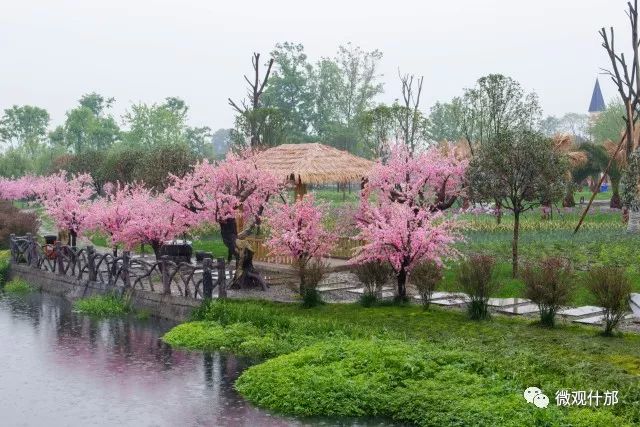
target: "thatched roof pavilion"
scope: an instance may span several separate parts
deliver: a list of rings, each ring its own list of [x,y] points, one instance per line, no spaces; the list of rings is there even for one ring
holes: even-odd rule
[[[344,183],[359,180],[366,176],[375,164],[374,162],[335,148],[318,143],[302,143],[300,144],[284,144],[266,150],[258,154],[256,159],[258,167],[271,172],[285,181],[296,182],[296,194],[303,195],[306,191],[306,184],[337,183]]]

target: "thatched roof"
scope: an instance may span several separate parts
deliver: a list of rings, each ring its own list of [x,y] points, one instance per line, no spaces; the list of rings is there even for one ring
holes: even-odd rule
[[[305,184],[312,184],[338,182],[347,182],[361,179],[367,175],[375,163],[369,160],[361,158],[344,151],[318,143],[303,143],[299,144],[284,144],[266,150],[258,154],[256,158],[257,166],[261,169],[267,170],[284,180],[290,180],[292,175],[296,182],[300,181]]]

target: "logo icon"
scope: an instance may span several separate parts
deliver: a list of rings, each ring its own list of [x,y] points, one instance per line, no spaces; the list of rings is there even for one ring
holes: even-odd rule
[[[533,404],[539,408],[546,408],[549,404],[549,399],[546,395],[542,393],[542,390],[536,387],[530,387],[525,390],[523,395],[527,403]]]

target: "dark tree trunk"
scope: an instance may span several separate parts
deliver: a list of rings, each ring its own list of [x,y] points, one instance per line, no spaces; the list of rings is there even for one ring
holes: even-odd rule
[[[74,230],[70,230],[70,243],[72,248],[75,248],[76,246],[77,233]]]
[[[236,260],[238,256],[236,248],[236,242],[238,235],[237,226],[235,218],[232,218],[227,220],[220,223],[222,240],[224,244],[228,249],[228,253],[227,262],[230,262],[235,256]]]
[[[117,257],[118,255],[118,249],[116,245],[115,244],[112,248],[112,252],[114,257]]]
[[[518,252],[519,230],[519,222],[520,212],[516,209],[514,212],[514,224],[512,246],[512,277],[515,278],[518,272]]]
[[[563,207],[573,207],[575,206],[574,193],[573,188],[569,188],[563,200]]]
[[[160,242],[151,242],[151,246],[155,256],[156,260],[159,260],[160,258],[160,249],[161,245]]]
[[[406,289],[407,273],[404,267],[400,270],[400,271],[397,276],[397,299],[401,301],[406,300],[407,298]]]
[[[610,202],[610,207],[612,208],[621,209],[622,207],[622,201],[619,192],[620,181],[617,179],[615,180],[611,179],[612,196]]]

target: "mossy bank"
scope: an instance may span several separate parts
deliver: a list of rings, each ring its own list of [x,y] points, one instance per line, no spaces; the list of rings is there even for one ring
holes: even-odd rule
[[[168,344],[196,349],[221,350],[262,359],[262,363],[249,368],[238,379],[236,387],[241,394],[257,405],[284,413],[305,416],[384,416],[399,422],[428,426],[463,425],[497,426],[504,425],[558,425],[577,426],[604,425],[628,426],[640,424],[640,337],[634,334],[609,339],[598,335],[597,330],[573,325],[551,330],[539,328],[520,319],[497,318],[487,322],[470,322],[463,313],[441,309],[425,311],[417,307],[365,307],[333,304],[305,310],[296,305],[251,301],[214,301],[194,313],[194,321],[177,326],[163,337]],[[591,408],[561,408],[555,405],[555,391],[566,390],[618,390],[620,401],[614,406]],[[530,386],[538,386],[550,397],[551,405],[545,410],[526,403],[521,393]]]

